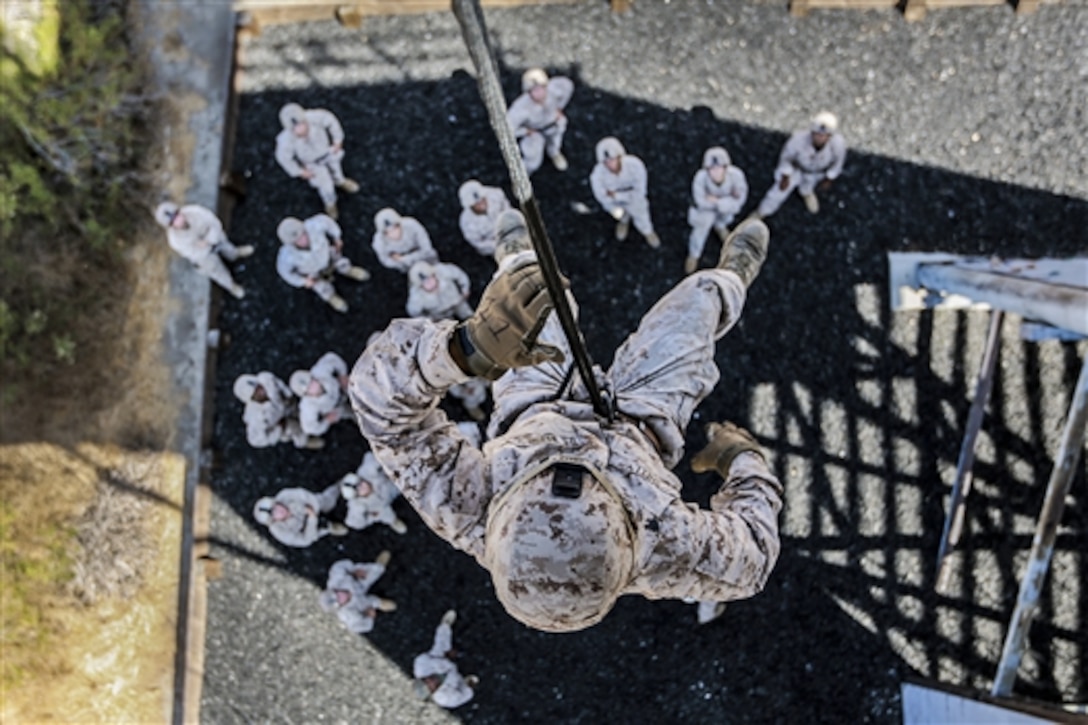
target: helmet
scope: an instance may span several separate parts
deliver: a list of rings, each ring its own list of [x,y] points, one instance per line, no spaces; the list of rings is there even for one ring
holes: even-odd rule
[[[379,232],[384,232],[386,228],[390,227],[401,222],[402,218],[394,209],[386,207],[380,210],[375,216],[374,220],[375,226]]]
[[[328,612],[333,612],[340,608],[337,599],[336,594],[333,590],[326,589],[319,595],[319,603],[323,611]]]
[[[279,119],[284,129],[290,130],[296,125],[305,121],[304,109],[298,103],[288,103],[281,108],[279,112]]]
[[[289,386],[293,393],[299,397],[305,397],[307,389],[312,379],[312,373],[308,370],[298,370],[291,374],[289,381]]]
[[[462,184],[458,192],[458,197],[463,208],[468,209],[483,198],[484,187],[477,179],[470,179]]]
[[[545,631],[560,632],[580,630],[597,623],[609,612],[628,581],[633,563],[633,529],[624,504],[604,475],[573,461],[551,459],[529,469],[490,504],[483,561],[491,573],[497,596],[510,616],[531,627]]]
[[[708,169],[715,166],[729,167],[731,160],[728,153],[723,147],[717,146],[706,149],[703,159],[703,168]]]
[[[626,152],[622,144],[617,138],[609,136],[602,139],[596,144],[596,158],[599,163],[609,159],[625,156]]]
[[[522,78],[522,88],[523,92],[527,92],[536,86],[547,85],[549,80],[547,73],[541,68],[531,68],[524,72]]]
[[[419,260],[412,264],[408,271],[408,279],[410,287],[419,287],[423,279],[435,274],[437,269],[436,265],[424,260]]]
[[[165,202],[158,205],[154,213],[155,221],[162,226],[168,228],[171,224],[174,218],[180,211],[178,205],[171,202]]]
[[[522,213],[515,209],[507,209],[501,213],[495,223],[496,246],[494,257],[497,263],[505,256],[525,250],[532,250],[532,244],[528,233],[526,221]]]
[[[838,118],[833,114],[826,111],[822,111],[814,116],[811,121],[810,131],[831,134],[835,133],[838,127]]]
[[[253,514],[256,521],[261,524],[268,526],[271,522],[271,513],[275,503],[274,497],[263,497],[257,501],[254,507]]]
[[[304,232],[304,226],[302,221],[294,217],[285,217],[279,224],[277,228],[277,235],[282,244],[287,245],[293,244],[301,237]]]
[[[236,379],[233,386],[233,392],[236,398],[243,402],[249,402],[252,398],[254,390],[261,384],[257,375],[249,374],[243,374]]]
[[[358,492],[357,487],[360,480],[359,476],[354,473],[348,473],[341,478],[340,485],[340,489],[341,497],[346,500],[350,500],[357,497]]]

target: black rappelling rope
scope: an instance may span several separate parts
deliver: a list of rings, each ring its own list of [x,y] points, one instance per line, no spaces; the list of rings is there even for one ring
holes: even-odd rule
[[[610,408],[603,399],[592,371],[592,363],[562,285],[554,250],[548,237],[518,145],[506,117],[506,106],[499,80],[496,62],[488,40],[483,14],[478,0],[452,0],[453,11],[459,22],[467,48],[477,70],[479,90],[511,178],[514,194],[526,219],[530,238],[557,314],[581,377],[586,387],[597,415],[608,419],[612,417]]]

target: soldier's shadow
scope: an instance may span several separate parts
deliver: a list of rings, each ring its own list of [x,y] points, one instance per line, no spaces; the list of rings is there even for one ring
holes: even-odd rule
[[[429,532],[403,502],[396,504],[411,530],[402,538],[383,527],[282,552],[291,573],[323,587],[328,567],[339,557],[370,560],[383,548],[393,551],[393,565],[375,590],[402,603],[400,611],[380,618],[369,640],[407,671],[445,608],[459,609],[456,646],[464,652],[462,670],[482,675],[480,696],[457,712],[465,721],[774,721],[803,706],[817,721],[895,721],[899,680],[908,671],[937,676],[937,658],[956,661],[968,679],[991,677],[992,662],[931,630],[938,606],[959,612],[969,633],[978,619],[1005,621],[1008,615],[932,595],[932,564],[943,515],[938,465],[955,459],[969,402],[971,360],[958,353],[950,382],[928,365],[934,316],[917,313],[917,354],[892,338],[885,253],[908,250],[1033,257],[1078,254],[1088,218],[1086,202],[853,151],[843,174],[812,217],[794,196],[771,221],[771,256],[751,291],[742,321],[718,346],[721,383],[700,409],[698,422],[727,418],[751,426],[757,388],[778,401],[764,435],[792,496],[783,525],[783,555],[766,592],[750,601],[732,604],[721,621],[697,629],[692,605],[624,598],[604,623],[581,634],[558,636],[529,631],[504,615],[484,570]],[[218,499],[248,520],[255,499],[290,485],[318,490],[357,466],[366,446],[351,423],[336,425],[321,453],[248,447],[231,387],[236,375],[268,369],[285,378],[331,349],[353,362],[370,334],[404,312],[406,278],[378,265],[369,245],[375,212],[388,205],[419,219],[429,230],[441,257],[469,271],[476,300],[494,268],[459,238],[457,187],[469,177],[510,188],[473,79],[459,71],[446,80],[258,94],[242,97],[233,170],[250,174],[248,195],[234,210],[230,235],[236,244],[257,244],[258,255],[238,273],[250,294],[239,304],[224,305],[218,323],[234,340],[217,358],[214,443],[221,456],[212,484]],[[717,118],[706,109],[671,110],[584,85],[576,68],[563,68],[576,82],[564,147],[571,169],[560,174],[547,164],[532,178],[562,270],[570,277],[592,357],[603,365],[653,302],[682,277],[691,179],[707,146],[725,145],[752,186],[745,213],[755,207],[769,183],[784,136]],[[315,192],[281,173],[271,155],[279,106],[288,101],[334,110],[346,128],[345,171],[360,181],[363,191],[340,202],[348,255],[374,273],[370,282],[337,284],[352,309],[341,317],[308,292],[288,288],[274,273],[277,222],[285,215],[307,216],[321,211]],[[622,244],[612,240],[613,221],[604,214],[578,215],[569,205],[577,199],[595,209],[587,182],[597,139],[614,134],[648,165],[651,208],[664,247],[653,251],[634,233]],[[998,413],[987,421],[996,448],[1020,455],[1043,481],[1051,463],[1036,441],[1022,440]],[[1012,554],[1027,545],[991,530],[966,544],[996,557],[1005,601],[1016,591]],[[890,453],[874,463],[857,456],[865,436],[907,441],[919,455],[915,471],[905,474]],[[980,522],[986,510],[1035,517],[1038,492],[1010,491],[1006,497],[983,498],[971,515]],[[866,536],[858,531],[866,487],[879,481],[887,534]],[[902,497],[917,499],[922,531],[910,537],[894,534]],[[714,482],[691,474],[685,460],[677,469],[688,499],[706,504]],[[824,434],[823,409],[840,410],[847,449],[833,449]],[[917,389],[916,409],[905,415],[888,402],[897,379]],[[888,639],[889,630],[904,630],[923,654],[907,662]],[[213,532],[218,556],[245,558],[247,549]],[[1088,537],[1082,529],[1059,540],[1059,549],[1085,548]],[[921,562],[921,588],[896,565],[905,560]],[[520,69],[502,69],[508,99],[516,95]],[[1070,385],[1077,369],[1075,350],[1068,345],[1063,379]],[[1003,466],[979,465],[976,477],[1001,481]],[[693,423],[688,438],[689,452],[703,445],[701,426]],[[1081,638],[1045,622],[1039,636]],[[875,558],[885,563],[884,575],[875,577],[860,562]],[[1054,699],[1055,682],[1040,681],[1030,691]],[[245,627],[242,621],[219,621],[213,604],[211,628]],[[906,599],[922,610],[917,620],[899,613]],[[859,294],[876,299],[876,314],[860,309]],[[874,403],[864,386],[879,388],[885,404]],[[956,325],[960,342],[968,335],[965,315]],[[1081,586],[1079,608],[1088,610],[1088,587]],[[1043,408],[1033,400],[1028,413],[1041,420]],[[998,374],[996,411],[1005,392]],[[712,237],[703,265],[717,252]],[[396,123],[386,112],[395,98]]]

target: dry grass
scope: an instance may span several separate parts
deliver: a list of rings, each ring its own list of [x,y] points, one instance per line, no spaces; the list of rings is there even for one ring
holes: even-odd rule
[[[173,613],[176,609],[184,465],[177,455],[124,452],[117,448],[82,445],[72,452],[50,444],[30,444],[0,448],[0,494],[3,506],[2,687],[1,722],[72,722],[165,721],[170,715],[176,631]]]

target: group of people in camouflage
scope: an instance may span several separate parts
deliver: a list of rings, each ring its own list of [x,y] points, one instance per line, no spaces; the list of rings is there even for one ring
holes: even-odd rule
[[[772,184],[755,212],[730,231],[747,200],[748,182],[721,145],[707,149],[693,181],[684,280],[658,302],[617,353],[612,370],[595,372],[615,405],[615,415],[603,421],[588,403],[585,383],[572,373],[570,348],[559,328],[522,218],[501,189],[470,178],[459,189],[461,235],[479,254],[493,257],[498,268],[473,309],[469,276],[459,266],[441,261],[424,224],[389,207],[375,213],[372,248],[380,264],[407,275],[406,317],[371,337],[353,371],[337,353],[327,352],[311,368],[292,372],[287,383],[267,370],[234,381],[250,446],[266,447],[289,442],[301,449],[319,450],[332,424],[354,418],[370,446],[359,466],[319,492],[293,486],[256,502],[253,515],[279,543],[296,548],[383,522],[400,535],[408,530],[392,506],[402,494],[436,534],[473,556],[491,572],[498,598],[514,619],[546,631],[573,631],[599,622],[622,593],[699,602],[700,623],[719,617],[727,601],[759,592],[778,557],[777,520],[782,490],[754,436],[731,424],[711,424],[708,446],[691,460],[694,471],[717,471],[723,482],[708,511],[682,502],[679,481],[670,470],[683,456],[684,432],[695,408],[720,377],[713,360],[714,344],[735,324],[768,250],[769,232],[764,222],[796,188],[811,213],[819,211],[815,191],[841,174],[846,150],[834,116],[825,111],[788,139]],[[356,193],[360,184],[343,174],[344,132],[334,113],[289,103],[280,110],[274,157],[289,176],[306,180],[319,194],[325,211],[304,219],[288,216],[278,223],[277,273],[291,287],[311,289],[338,313],[349,308],[332,283],[336,274],[364,283],[371,274],[345,256],[336,192]],[[528,173],[539,171],[546,156],[560,173],[570,167],[561,147],[574,83],[534,67],[522,75],[522,93],[507,110]],[[632,223],[652,249],[662,246],[651,219],[645,164],[611,135],[597,142],[590,186],[602,210],[616,219],[615,238],[623,242]],[[245,295],[223,262],[252,256],[254,248],[232,246],[215,214],[203,207],[165,202],[154,211],[172,247],[237,299]],[[372,562],[336,561],[318,601],[353,633],[371,632],[378,613],[395,611],[396,603],[369,592],[392,560],[385,550]],[[420,694],[447,708],[471,700],[476,677],[462,677],[450,658],[452,610],[439,623],[431,650],[416,658],[413,668]],[[494,399],[483,450],[476,423],[454,424],[434,405],[446,394],[457,396],[474,421],[485,421],[488,395]],[[697,270],[711,228],[723,241],[716,267]]]

